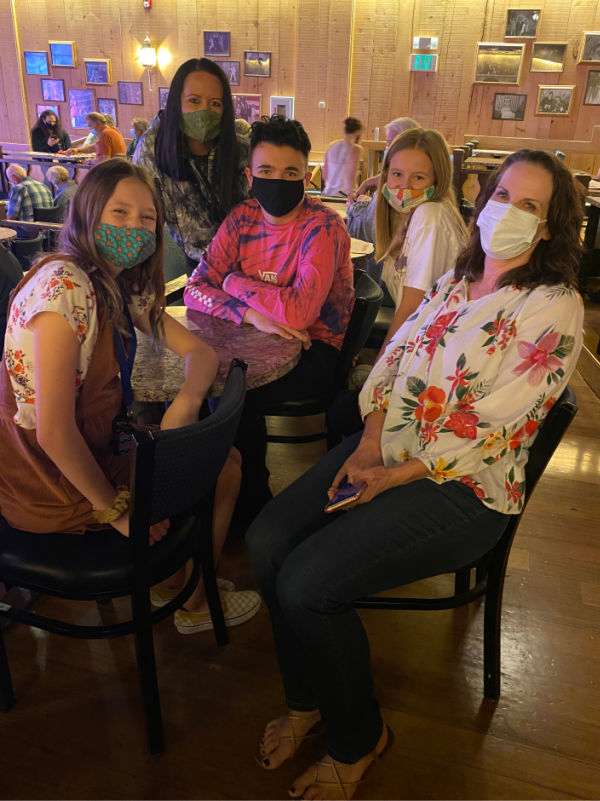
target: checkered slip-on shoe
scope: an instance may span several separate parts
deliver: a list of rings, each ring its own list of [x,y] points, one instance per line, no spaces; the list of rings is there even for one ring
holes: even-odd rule
[[[179,590],[164,587],[157,585],[150,590],[150,599],[152,605],[159,608],[164,606],[176,597]],[[221,578],[217,578],[217,586],[220,593],[227,593],[235,591],[235,586],[233,582]]]
[[[256,615],[260,607],[261,599],[258,593],[251,591],[233,591],[220,595],[226,626],[231,627],[239,625],[249,620]],[[174,623],[178,632],[182,634],[190,634],[214,628],[209,611],[199,612],[190,612],[184,609],[180,609],[175,612]]]

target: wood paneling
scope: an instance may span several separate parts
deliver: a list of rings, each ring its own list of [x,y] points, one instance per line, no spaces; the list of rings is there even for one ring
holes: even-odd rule
[[[76,41],[79,63],[78,69],[52,68],[52,76],[64,79],[66,89],[84,87],[83,58],[111,58],[114,86],[95,88],[96,96],[117,98],[117,80],[144,80],[144,106],[118,106],[119,128],[127,132],[132,116],[154,117],[158,109],[158,86],[167,86],[180,62],[203,53],[202,33],[206,29],[231,31],[231,59],[242,61],[245,48],[272,52],[271,78],[241,77],[237,93],[261,93],[263,114],[268,112],[270,95],[290,95],[296,98],[296,117],[303,122],[311,138],[315,155],[321,154],[330,141],[340,136],[341,122],[349,113],[365,122],[365,138],[372,138],[377,126],[383,139],[383,126],[394,117],[412,115],[424,125],[437,128],[453,143],[460,142],[465,132],[477,131],[481,135],[570,140],[588,140],[600,118],[600,107],[582,105],[588,71],[598,65],[577,64],[582,30],[600,30],[600,5],[597,0],[541,0],[537,40],[568,42],[565,70],[561,73],[529,73],[532,43],[527,39],[520,86],[473,84],[476,41],[503,41],[507,7],[532,5],[525,0],[343,0],[157,0],[150,11],[144,11],[141,1],[96,0],[13,0],[16,31],[11,13],[11,0],[0,0],[0,141],[24,142],[34,121],[36,103],[42,102],[40,77],[20,75],[23,49],[48,49],[48,39]],[[535,116],[538,85],[549,83],[577,85],[573,114],[569,118]],[[435,74],[412,74],[407,71],[413,35],[434,35],[439,37],[439,71]],[[172,54],[171,63],[152,74],[153,91],[149,92],[145,72],[135,61],[135,54],[147,32],[155,46],[162,46]],[[527,93],[525,119],[521,122],[490,119],[495,92]],[[68,122],[68,104],[61,104],[61,120]],[[21,111],[21,86],[26,95],[26,114]]]

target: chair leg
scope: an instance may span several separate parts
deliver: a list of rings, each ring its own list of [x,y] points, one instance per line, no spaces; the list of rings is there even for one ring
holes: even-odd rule
[[[4,711],[8,711],[15,703],[15,698],[8,661],[2,632],[0,628],[0,707]]]
[[[464,567],[455,571],[455,581],[454,594],[458,595],[466,592],[470,589],[471,567]]]
[[[500,693],[501,665],[501,624],[502,602],[504,579],[504,571],[499,572],[495,565],[491,565],[487,577],[487,585],[485,597],[484,620],[484,697],[494,700],[498,700]]]
[[[139,682],[146,720],[148,748],[151,754],[158,754],[165,750],[163,725],[157,679],[156,663],[148,592],[147,588],[142,593],[136,592],[132,597],[133,616],[136,623],[135,639]]]
[[[216,642],[220,646],[225,646],[228,642],[228,635],[224,617],[217,586],[213,555],[213,550],[211,528],[205,525],[200,535],[200,556],[202,567],[202,573],[206,595],[213,624]]]

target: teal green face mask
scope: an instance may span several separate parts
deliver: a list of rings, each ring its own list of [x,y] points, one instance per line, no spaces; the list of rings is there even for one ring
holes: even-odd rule
[[[185,135],[201,143],[205,143],[214,139],[219,135],[222,115],[211,109],[199,109],[192,112],[182,112],[181,129]]]
[[[98,250],[105,258],[120,268],[130,269],[144,261],[156,251],[156,237],[155,233],[145,228],[121,227],[106,223],[100,223],[97,227],[95,233],[95,243]]]

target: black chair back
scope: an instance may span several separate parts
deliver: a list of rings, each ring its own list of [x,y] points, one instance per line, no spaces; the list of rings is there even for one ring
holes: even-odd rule
[[[44,238],[43,234],[38,234],[35,238],[29,239],[14,239],[10,244],[11,250],[21,265],[22,269],[25,271],[29,270],[33,261],[37,255],[43,248]]]
[[[336,384],[338,388],[344,388],[354,359],[365,345],[383,298],[383,291],[380,285],[364,271],[357,269],[354,273],[354,284],[355,302],[341,349]]]
[[[63,219],[64,209],[58,206],[46,207],[48,208],[36,207],[33,208],[34,221],[58,223],[62,222]]]

